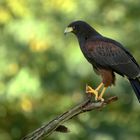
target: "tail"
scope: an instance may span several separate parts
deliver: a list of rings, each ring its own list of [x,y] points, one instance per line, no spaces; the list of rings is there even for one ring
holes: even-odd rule
[[[137,77],[136,79],[129,79],[129,80],[134,91],[137,97],[139,102],[140,102],[140,81]]]

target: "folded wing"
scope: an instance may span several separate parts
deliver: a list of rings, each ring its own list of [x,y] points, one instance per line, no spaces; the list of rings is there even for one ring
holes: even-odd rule
[[[126,76],[129,78],[135,78],[139,76],[140,74],[140,70],[139,66],[136,62],[132,55],[126,50],[117,42],[113,40],[109,39],[105,39],[100,38],[102,39],[95,39],[88,40],[85,46],[86,49],[85,54],[85,55],[89,62],[96,66],[98,68],[110,69],[116,72],[121,75]]]

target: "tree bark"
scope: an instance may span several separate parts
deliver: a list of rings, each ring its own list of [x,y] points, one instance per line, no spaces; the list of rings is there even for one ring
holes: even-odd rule
[[[89,95],[88,97],[84,99],[81,103],[75,106],[67,111],[56,117],[56,118],[52,120],[48,123],[40,127],[34,131],[23,138],[22,140],[39,140],[43,138],[43,137],[47,137],[53,133],[54,131],[67,132],[68,132],[68,128],[63,125],[63,123],[80,114],[84,112],[93,111],[91,110],[101,109],[107,105],[119,99],[116,96],[110,97],[107,99],[101,102],[100,100],[100,102],[94,101],[92,99],[92,95]]]

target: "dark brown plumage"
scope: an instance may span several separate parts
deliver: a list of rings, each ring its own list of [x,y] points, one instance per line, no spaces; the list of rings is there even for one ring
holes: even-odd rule
[[[140,84],[139,80],[140,76],[140,68],[138,64],[132,55],[118,42],[114,40],[105,37],[98,33],[98,32],[85,22],[81,21],[76,21],[69,24],[65,31],[65,33],[70,32],[74,33],[78,39],[79,44],[82,51],[86,59],[90,62],[97,73],[101,75],[102,79],[102,82],[95,90],[90,87],[88,88],[91,89],[87,91],[87,92],[95,94],[96,98],[96,100],[103,100],[102,96],[107,87],[110,86],[115,83],[115,73],[117,73],[121,75],[122,76],[126,76],[129,80],[137,96],[139,101],[140,101]],[[104,84],[104,88],[100,95],[101,96],[98,96],[98,92]]]

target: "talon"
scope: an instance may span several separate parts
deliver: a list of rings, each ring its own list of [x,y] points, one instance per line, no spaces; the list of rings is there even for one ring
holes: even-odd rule
[[[97,102],[98,98],[98,91],[93,89],[93,88],[87,85],[86,88],[86,93],[90,93],[95,95],[95,99]]]
[[[98,101],[102,101],[103,103],[104,100],[105,99],[99,96],[98,99]]]
[[[103,96],[107,88],[108,87],[103,87],[101,94],[98,96],[98,92],[103,85],[103,83],[102,83],[95,89],[94,89],[91,87],[87,85],[86,86],[86,93],[90,94],[88,93],[96,95],[95,96],[95,101],[102,101],[103,103],[104,99]]]

